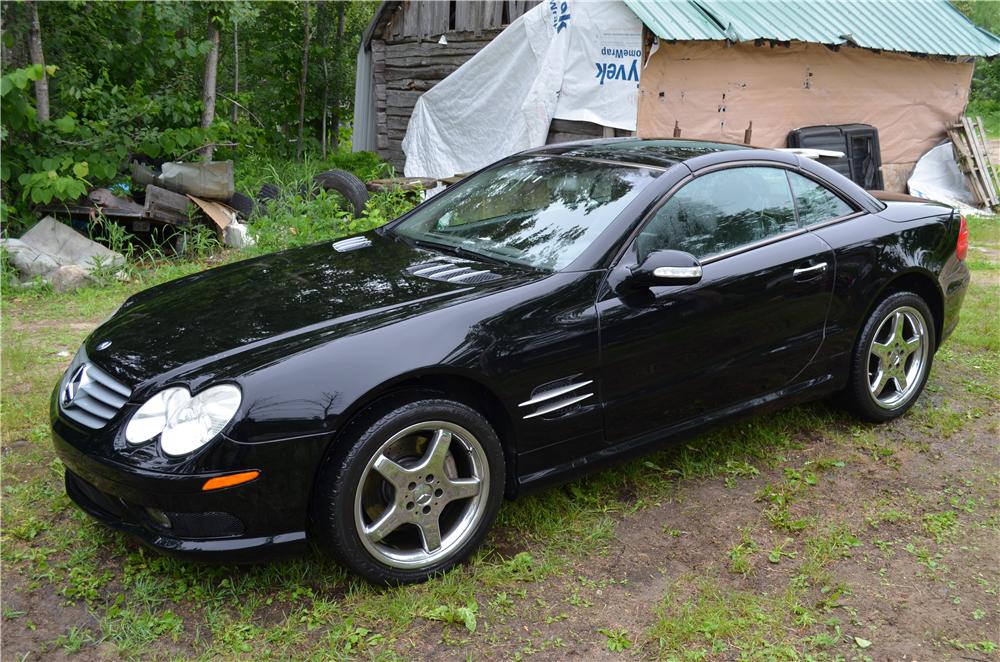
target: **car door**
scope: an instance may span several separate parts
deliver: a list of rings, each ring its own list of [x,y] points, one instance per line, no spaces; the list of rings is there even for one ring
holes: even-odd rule
[[[607,443],[612,445],[687,422],[696,423],[759,398],[765,398],[790,385],[814,357],[821,344],[834,281],[834,258],[829,245],[799,225],[786,171],[776,167],[744,166],[715,170],[695,177],[671,196],[652,214],[609,277],[609,286],[597,301],[601,338],[601,373]],[[624,269],[641,262],[651,251],[666,249],[692,253],[702,264],[702,279],[694,285],[633,288],[622,282]]]

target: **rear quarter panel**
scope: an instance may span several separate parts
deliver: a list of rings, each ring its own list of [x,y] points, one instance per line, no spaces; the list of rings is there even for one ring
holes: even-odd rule
[[[832,246],[836,256],[836,269],[834,290],[822,355],[830,361],[829,368],[839,383],[846,383],[849,370],[849,358],[858,334],[871,310],[897,282],[922,282],[939,301],[927,301],[935,315],[942,314],[943,319],[938,321],[939,342],[956,324],[961,298],[968,283],[968,270],[954,255],[959,226],[958,216],[950,208],[908,203],[890,203],[885,210],[876,214],[867,214],[814,230],[815,234]]]

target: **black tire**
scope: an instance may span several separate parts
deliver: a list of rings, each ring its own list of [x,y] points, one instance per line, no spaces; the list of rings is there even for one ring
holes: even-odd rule
[[[850,381],[846,393],[850,405],[862,417],[875,422],[884,422],[900,416],[912,407],[926,384],[932,365],[936,344],[934,318],[926,302],[914,292],[903,291],[890,294],[874,309],[862,328],[852,356]],[[913,350],[912,344],[919,337],[920,345]],[[901,327],[898,335],[894,333],[896,323]]]
[[[241,218],[245,220],[251,218],[256,212],[257,205],[253,199],[249,196],[239,192],[235,192],[233,196],[225,203],[235,210]]]
[[[281,189],[276,185],[269,183],[264,183],[257,195],[256,200],[261,207],[266,207],[271,200],[278,200],[281,196]]]
[[[335,169],[323,172],[315,176],[314,180],[323,189],[329,191],[336,191],[345,197],[351,206],[355,217],[360,217],[363,213],[369,197],[369,193],[363,181],[350,172]]]
[[[486,419],[474,409],[457,402],[418,394],[413,401],[399,401],[370,411],[350,425],[322,462],[313,499],[313,534],[338,562],[371,582],[381,584],[420,582],[465,560],[481,544],[498,511],[504,491],[505,469],[503,453],[498,437]],[[398,489],[374,466],[379,457],[392,459],[407,474],[397,474]],[[394,508],[394,522],[383,539],[362,533],[385,519]],[[446,491],[465,480],[465,490],[478,478],[478,492],[448,500]],[[432,453],[438,436],[429,433],[443,425],[449,430],[441,453]],[[438,533],[437,549],[429,542],[423,527],[432,522]],[[412,443],[413,454],[389,457],[399,446]],[[413,428],[428,431],[425,437],[422,432],[406,433]],[[439,465],[440,475],[429,475]]]

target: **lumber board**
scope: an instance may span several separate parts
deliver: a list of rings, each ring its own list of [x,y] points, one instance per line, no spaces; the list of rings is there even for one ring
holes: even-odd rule
[[[986,194],[982,189],[979,181],[975,174],[975,165],[962,124],[957,124],[955,127],[948,129],[947,133],[952,143],[960,168],[965,176],[971,192],[975,199],[976,204],[986,204]]]
[[[978,115],[974,126],[976,142],[984,165],[986,169],[985,174],[985,181],[991,195],[991,207],[1000,204],[1000,195],[998,195],[997,178],[997,164],[993,163],[990,152],[989,143],[986,135],[982,118]]]

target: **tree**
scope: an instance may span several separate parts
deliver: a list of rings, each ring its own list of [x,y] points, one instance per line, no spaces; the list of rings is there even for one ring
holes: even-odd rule
[[[37,6],[35,0],[28,0],[26,4],[31,14],[31,24],[29,38],[29,46],[32,64],[40,66],[42,71],[40,79],[34,82],[36,101],[37,120],[43,122],[49,121],[50,113],[48,78],[45,71],[45,61],[43,52],[41,30]]]
[[[296,153],[296,158],[301,160],[303,152],[304,142],[304,129],[306,97],[308,74],[309,51],[311,34],[310,17],[310,2],[307,0],[303,3],[304,25],[304,41],[299,94],[298,129],[298,135]]]
[[[214,11],[209,14],[208,27],[208,40],[211,45],[205,59],[202,96],[203,108],[201,119],[201,128],[206,130],[211,127],[215,119],[216,91],[220,41],[221,37],[219,26],[221,22],[221,15]],[[200,152],[205,161],[211,161],[214,153],[214,144],[207,144]]]

